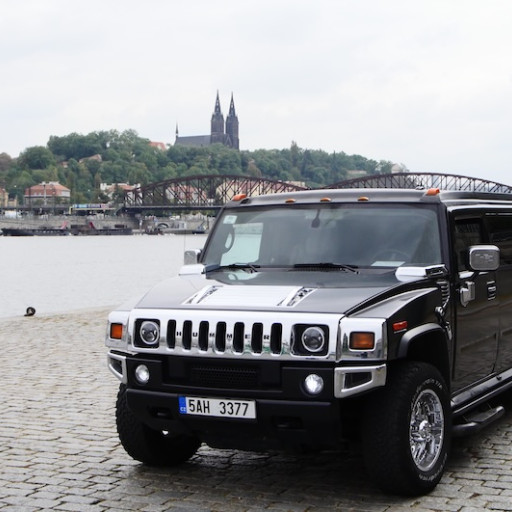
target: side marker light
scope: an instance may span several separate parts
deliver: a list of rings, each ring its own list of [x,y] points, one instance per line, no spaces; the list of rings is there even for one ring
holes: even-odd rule
[[[394,332],[398,332],[406,330],[408,326],[408,322],[406,321],[399,321],[401,322],[397,322],[393,323],[392,327]]]

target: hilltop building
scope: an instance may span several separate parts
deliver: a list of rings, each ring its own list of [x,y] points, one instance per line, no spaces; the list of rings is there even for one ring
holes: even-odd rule
[[[25,189],[24,198],[24,204],[30,207],[35,206],[51,206],[69,204],[70,200],[70,189],[57,182],[43,182],[39,184]]]
[[[213,114],[211,120],[211,131],[209,135],[187,136],[179,136],[178,127],[176,125],[176,134],[175,145],[182,145],[192,147],[203,147],[219,143],[231,148],[239,150],[239,123],[234,104],[233,95],[231,95],[231,101],[228,115],[225,121],[221,109],[218,91]]]

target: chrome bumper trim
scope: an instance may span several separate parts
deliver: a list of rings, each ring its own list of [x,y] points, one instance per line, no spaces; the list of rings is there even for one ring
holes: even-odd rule
[[[116,353],[109,352],[107,356],[107,362],[109,370],[124,384],[127,384],[127,375],[126,360],[126,356],[121,355]]]
[[[376,366],[340,367],[334,369],[334,396],[337,398],[344,398],[364,392],[375,388],[384,386],[386,382],[387,370],[386,364]],[[361,377],[361,383],[351,385],[348,378],[349,375],[354,375],[359,373]]]

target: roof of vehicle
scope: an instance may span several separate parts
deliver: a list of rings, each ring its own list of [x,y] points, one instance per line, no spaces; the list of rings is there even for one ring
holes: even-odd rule
[[[433,203],[444,203],[448,206],[488,204],[512,206],[512,194],[465,191],[441,191],[437,189],[424,189],[366,188],[359,189],[321,189],[271,194],[251,197],[244,194],[237,195],[227,205],[231,207],[236,206],[280,204],[292,203],[299,204],[350,202],[376,202],[395,203],[399,202],[410,203],[426,202]]]

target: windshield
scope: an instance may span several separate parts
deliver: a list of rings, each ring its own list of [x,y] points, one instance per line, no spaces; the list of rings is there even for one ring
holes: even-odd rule
[[[428,265],[441,263],[441,248],[436,212],[426,207],[414,205],[366,205],[327,204],[310,206],[287,205],[239,208],[224,211],[218,218],[202,259],[204,265],[221,266],[247,266],[252,270],[264,267],[281,267],[302,268],[306,265],[327,267],[335,265],[355,268],[370,267],[396,267],[402,265]]]

